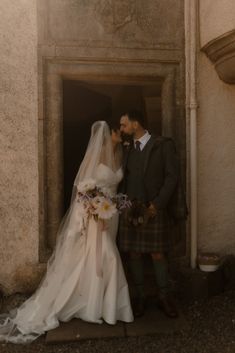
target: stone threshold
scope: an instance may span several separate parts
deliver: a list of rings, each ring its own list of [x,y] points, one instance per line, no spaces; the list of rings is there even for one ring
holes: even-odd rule
[[[152,335],[160,333],[170,334],[182,331],[188,329],[188,324],[184,316],[181,312],[178,318],[172,319],[166,317],[161,311],[156,308],[150,307],[148,309],[143,317],[135,319],[134,323],[127,323],[119,322],[113,326],[106,323],[98,324],[88,323],[78,319],[73,319],[67,323],[63,323],[57,328],[48,332],[46,336],[46,344],[52,344],[85,340],[90,339],[121,338],[137,336]]]

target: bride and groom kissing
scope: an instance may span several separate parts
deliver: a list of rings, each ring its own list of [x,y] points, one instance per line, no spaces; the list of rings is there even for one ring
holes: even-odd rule
[[[166,255],[169,248],[169,229],[171,224],[167,210],[168,203],[176,187],[178,178],[178,164],[174,144],[171,139],[157,139],[147,131],[144,117],[140,111],[129,111],[120,117],[120,129],[110,129],[105,121],[97,121],[92,126],[91,135],[86,152],[75,179],[70,207],[65,216],[58,231],[55,249],[47,265],[46,273],[35,293],[19,307],[10,313],[0,315],[0,341],[19,343],[29,343],[47,331],[58,327],[60,321],[66,322],[75,317],[89,322],[114,324],[119,320],[127,323],[144,314],[145,307],[144,274],[142,254],[150,254],[158,289],[158,304],[168,317],[178,317],[177,311],[169,295],[167,261]],[[131,208],[127,208],[119,215],[117,208],[110,217],[104,216],[102,221],[90,214],[87,205],[90,201],[90,197],[83,193],[84,188],[92,179],[95,188],[115,197],[117,191],[127,195],[132,204]],[[120,250],[128,253],[128,263],[136,294],[135,299],[131,305],[128,286],[116,242]],[[129,144],[122,149],[122,143],[128,136]],[[107,203],[104,209],[111,208]]]

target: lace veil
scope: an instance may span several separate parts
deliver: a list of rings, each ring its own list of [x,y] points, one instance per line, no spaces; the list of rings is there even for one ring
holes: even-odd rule
[[[97,121],[92,125],[90,138],[85,155],[74,181],[73,189],[70,207],[61,223],[60,228],[58,232],[56,246],[54,254],[49,261],[48,265],[52,264],[56,266],[55,257],[60,261],[61,256],[64,252],[64,242],[67,237],[71,238],[75,237],[77,239],[81,234],[81,230],[83,226],[83,215],[79,211],[79,206],[76,200],[77,185],[81,182],[91,179],[95,179],[97,166],[102,163],[114,171],[116,170],[116,165],[113,150],[110,130],[108,124],[104,121]],[[69,243],[66,240],[66,245]]]

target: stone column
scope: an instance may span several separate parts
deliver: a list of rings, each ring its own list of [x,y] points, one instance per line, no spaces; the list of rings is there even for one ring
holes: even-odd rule
[[[189,128],[189,164],[190,168],[189,172],[190,182],[190,215],[191,237],[191,267],[196,268],[197,248],[197,227],[198,223],[197,216],[197,144],[197,106],[196,83],[196,68],[197,46],[197,0],[185,0],[185,40],[186,68],[186,110],[189,123],[188,130]]]
[[[47,76],[46,100],[48,101],[46,115],[45,127],[46,133],[46,147],[47,155],[46,168],[47,180],[46,191],[48,203],[47,206],[47,228],[46,237],[49,248],[53,249],[56,241],[56,236],[62,216],[63,208],[63,162],[63,114],[62,101],[63,97],[62,92],[62,79],[59,74],[49,73]]]

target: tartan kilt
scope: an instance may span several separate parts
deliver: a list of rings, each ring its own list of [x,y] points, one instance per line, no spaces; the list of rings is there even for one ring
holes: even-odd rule
[[[168,215],[166,210],[159,210],[154,218],[150,219],[146,224],[135,226],[128,222],[127,211],[120,215],[119,229],[118,236],[118,246],[121,251],[126,252],[151,253],[155,252],[166,253],[168,252],[170,244],[170,229],[171,223]]]

